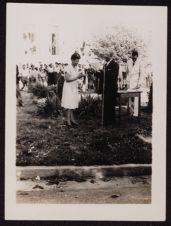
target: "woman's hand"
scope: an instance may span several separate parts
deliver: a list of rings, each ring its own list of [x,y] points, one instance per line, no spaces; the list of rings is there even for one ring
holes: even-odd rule
[[[78,79],[83,78],[81,77],[85,77],[85,75],[81,73],[78,75]]]
[[[76,81],[76,80],[81,78],[85,76],[85,75],[81,73],[79,74],[77,74],[79,75],[73,78],[71,78],[71,75],[67,73],[65,73],[65,81],[67,82],[71,82]]]

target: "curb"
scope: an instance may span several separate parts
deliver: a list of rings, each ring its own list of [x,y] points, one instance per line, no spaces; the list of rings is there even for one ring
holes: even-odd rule
[[[58,178],[64,177],[68,179],[68,180],[72,180],[76,178],[79,179],[97,178],[96,179],[111,177],[114,176],[134,176],[147,175],[151,175],[152,171],[152,166],[149,164],[126,164],[124,165],[100,166],[83,166],[79,167],[75,166],[34,166],[19,167],[16,167],[17,176],[17,180],[35,179],[38,175],[41,178],[53,177],[54,176]]]
[[[137,134],[137,137],[146,143],[151,144],[152,144],[152,137],[148,136],[149,137],[145,137],[139,134]]]

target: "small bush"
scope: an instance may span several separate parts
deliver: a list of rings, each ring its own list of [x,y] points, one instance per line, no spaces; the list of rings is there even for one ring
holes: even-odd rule
[[[33,84],[29,86],[29,91],[33,93],[33,94],[39,99],[35,101],[38,109],[37,112],[38,115],[46,116],[46,117],[54,115],[54,116],[58,116],[60,114],[61,110],[61,106],[60,99],[58,95],[58,90],[56,85],[53,85],[45,87],[38,83],[34,85]]]
[[[29,92],[33,93],[36,97],[41,98],[46,98],[47,96],[48,91],[48,87],[45,87],[40,84],[36,83],[35,85],[33,84],[29,85]]]
[[[81,100],[79,104],[79,108],[77,110],[77,114],[82,117],[82,116],[87,119],[89,118],[96,117],[94,118],[99,118],[101,117],[102,105],[102,101],[99,97],[95,98],[94,98],[90,95],[86,96],[85,98],[81,96]]]
[[[49,93],[48,91],[47,97],[44,103],[43,104],[39,104],[37,105],[38,109],[37,113],[39,114],[37,115],[48,116],[46,117],[51,116],[59,116],[57,115],[61,114],[62,110],[61,111],[61,106],[59,98],[54,92],[50,91]]]

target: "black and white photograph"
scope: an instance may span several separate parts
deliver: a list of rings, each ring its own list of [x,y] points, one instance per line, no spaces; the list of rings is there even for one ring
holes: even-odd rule
[[[166,192],[166,95],[167,73],[166,69],[167,61],[167,7],[143,6],[48,4],[7,3],[6,44],[6,118],[5,181],[5,218],[11,220],[139,220],[143,221],[154,220],[165,221]]]

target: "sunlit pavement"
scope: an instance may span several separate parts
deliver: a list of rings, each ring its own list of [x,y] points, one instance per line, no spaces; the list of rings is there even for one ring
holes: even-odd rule
[[[77,204],[75,203],[90,204],[110,203],[117,204],[135,204],[147,204],[151,203],[151,176],[141,176],[137,177],[116,177],[104,179],[99,179],[97,180],[91,179],[84,182],[66,181],[59,181],[51,182],[43,180],[17,180],[17,193],[16,197],[17,199],[17,203],[39,203],[60,204]]]

